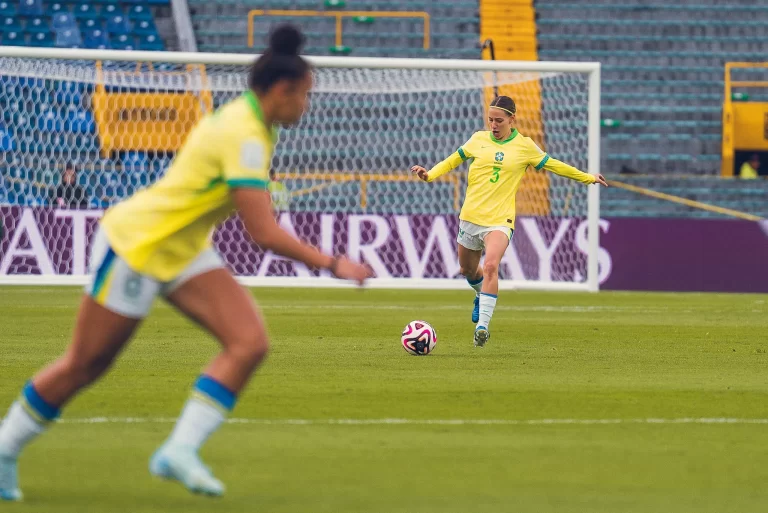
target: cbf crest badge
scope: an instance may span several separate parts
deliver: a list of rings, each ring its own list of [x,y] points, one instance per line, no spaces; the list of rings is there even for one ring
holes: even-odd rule
[[[126,280],[124,286],[124,293],[127,298],[134,300],[141,295],[142,284],[142,280],[140,276],[132,276]]]
[[[504,158],[504,153],[502,152],[497,152],[495,155],[495,161],[498,162],[502,162]]]

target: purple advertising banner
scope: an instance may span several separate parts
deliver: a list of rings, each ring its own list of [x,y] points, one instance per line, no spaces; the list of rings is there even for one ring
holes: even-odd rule
[[[599,277],[602,289],[631,290],[762,292],[768,292],[768,224],[745,221],[674,219],[642,219],[617,218],[600,220]],[[459,271],[455,239],[458,223],[454,216],[428,215],[374,215],[301,213],[283,213],[278,221],[284,228],[328,252],[345,253],[370,265],[379,278],[455,278]],[[63,274],[82,275],[86,273],[90,241],[102,211],[61,210],[46,208],[0,207],[0,276],[10,274]],[[503,258],[500,272],[504,278],[520,280],[558,281],[584,281],[587,262],[587,225],[584,219],[562,218],[519,218],[512,245]],[[237,220],[229,220],[214,235],[215,246],[236,274],[251,276],[319,276],[318,272],[253,246]]]

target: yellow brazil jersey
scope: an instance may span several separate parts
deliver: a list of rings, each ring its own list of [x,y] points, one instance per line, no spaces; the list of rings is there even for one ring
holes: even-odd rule
[[[587,184],[594,183],[594,177],[552,158],[544,152],[529,138],[522,135],[515,129],[506,140],[497,140],[490,131],[478,131],[453,154],[430,170],[427,179],[431,181],[457,167],[464,161],[470,160],[467,189],[464,203],[460,215],[460,219],[482,226],[506,226],[514,229],[516,208],[515,197],[525,172],[530,165],[538,170],[543,168]]]
[[[276,138],[276,129],[265,125],[257,97],[249,92],[201,120],[191,132],[164,177],[151,186],[108,210],[101,222],[113,250],[135,271],[152,277],[160,281],[170,281],[180,274],[200,252],[211,246],[210,237],[214,228],[232,214],[235,208],[230,196],[230,189],[244,187],[267,190],[269,179],[269,169]]]

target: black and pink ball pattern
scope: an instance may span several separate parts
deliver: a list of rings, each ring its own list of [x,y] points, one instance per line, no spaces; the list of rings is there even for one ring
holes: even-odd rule
[[[429,324],[420,320],[410,321],[403,331],[401,339],[403,347],[409,354],[417,356],[427,355],[435,348],[437,341],[436,331]]]

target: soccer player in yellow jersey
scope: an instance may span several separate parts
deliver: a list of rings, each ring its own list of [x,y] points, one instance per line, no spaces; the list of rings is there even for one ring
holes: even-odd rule
[[[106,212],[92,246],[91,265],[92,279],[81,304],[72,343],[64,356],[37,374],[24,388],[20,398],[12,405],[0,428],[0,500],[20,500],[16,462],[21,449],[59,416],[60,408],[105,372],[147,314],[153,301],[158,295],[205,328],[220,341],[222,349],[199,377],[170,437],[150,459],[150,472],[158,476],[179,481],[191,491],[211,495],[223,495],[224,486],[198,458],[198,449],[222,423],[235,404],[237,396],[269,350],[264,323],[249,293],[236,282],[210,244],[212,229],[237,210],[250,236],[261,246],[314,267],[329,269],[336,277],[363,282],[370,271],[344,257],[327,256],[283,231],[275,221],[267,188],[277,125],[297,124],[306,108],[313,78],[309,64],[297,54],[304,40],[302,33],[286,25],[272,33],[269,49],[255,61],[249,74],[249,91],[204,119],[192,130],[166,175],[159,182]]]
[[[608,186],[601,174],[588,174],[552,158],[538,147],[531,139],[520,134],[515,127],[516,109],[513,99],[500,95],[492,101],[488,111],[489,131],[478,131],[453,154],[429,170],[417,165],[411,169],[420,179],[430,182],[454,169],[467,160],[471,161],[465,200],[460,215],[460,224],[457,239],[460,270],[476,293],[471,321],[476,324],[474,344],[482,348],[490,337],[489,326],[496,303],[498,291],[498,267],[512,237],[515,219],[515,196],[524,174],[529,167],[544,169],[585,184],[597,183]],[[479,262],[485,248],[485,258],[482,268]]]

